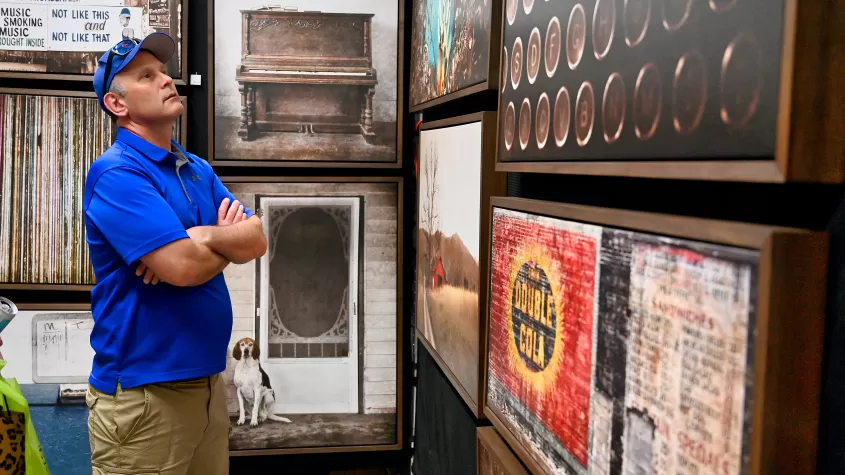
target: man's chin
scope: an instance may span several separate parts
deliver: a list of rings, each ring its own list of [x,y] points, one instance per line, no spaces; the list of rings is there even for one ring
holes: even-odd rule
[[[165,105],[170,106],[166,109],[172,114],[173,118],[180,116],[184,111],[184,106],[180,100],[178,96],[172,98],[165,101]]]

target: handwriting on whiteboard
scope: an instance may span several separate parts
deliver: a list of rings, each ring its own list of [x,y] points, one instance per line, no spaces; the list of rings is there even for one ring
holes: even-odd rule
[[[93,319],[90,313],[44,313],[33,316],[33,382],[46,382],[81,383],[87,381],[93,361],[94,352],[90,344],[90,337],[93,326]]]

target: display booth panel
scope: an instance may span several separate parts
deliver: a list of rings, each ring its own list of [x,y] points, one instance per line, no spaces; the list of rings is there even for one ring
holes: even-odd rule
[[[410,110],[414,112],[482,91],[495,90],[499,83],[501,18],[502,0],[414,0],[411,41],[410,94]]]
[[[232,455],[262,455],[270,453],[398,449],[401,445],[401,423],[398,409],[401,405],[401,309],[400,282],[401,266],[402,178],[223,178],[224,185],[248,208],[261,215],[269,248],[263,257],[245,265],[230,264],[224,271],[233,304],[234,318],[231,348],[246,337],[255,342],[259,351],[258,360],[275,393],[274,411],[292,422],[264,421],[256,427],[236,424],[241,413],[234,381],[237,360],[232,350],[225,374],[233,431],[229,440]]]
[[[418,383],[416,388],[414,402],[414,448],[412,468],[414,474],[460,475],[475,474],[477,470],[477,462],[476,419],[430,352],[424,346],[418,345],[417,350]]]
[[[85,179],[91,163],[110,147],[117,130],[116,125],[100,107],[94,93],[66,91],[41,91],[0,88],[0,217],[0,288],[55,290],[88,290],[95,282],[86,242],[82,205]],[[186,111],[173,125],[173,136],[179,143],[185,144]]]
[[[827,234],[790,229],[508,198],[493,198],[490,314],[486,414],[533,473],[668,473],[689,472],[814,474],[818,419],[827,255]]]
[[[212,89],[209,123],[209,161],[214,165],[257,166],[401,168],[402,103],[399,91],[403,91],[402,60],[404,28],[404,2],[376,0],[320,0],[309,3],[306,10],[266,6],[261,0],[213,0],[209,5],[209,30],[215,33],[209,64]]]
[[[841,183],[845,177],[845,143],[841,139],[845,111],[840,105],[845,97],[845,80],[836,69],[845,32],[845,5],[839,2],[744,0],[676,0],[657,2],[639,0],[549,1],[506,0],[502,38],[503,61],[499,107],[499,169],[504,171],[628,176],[706,180]]]
[[[166,66],[167,74],[174,78],[176,84],[187,84],[187,0],[61,0],[49,2],[26,0],[4,0],[0,6],[0,76],[33,79],[91,81],[101,55],[123,39],[141,39],[154,32],[168,33],[176,41],[176,51]]]
[[[427,348],[476,417],[483,418],[483,387],[481,383],[484,357],[482,351],[486,341],[486,316],[487,286],[485,282],[489,266],[489,198],[505,192],[506,180],[504,173],[495,173],[495,113],[486,112],[426,123],[420,127],[419,182],[417,241],[416,299],[417,331],[420,340]]]

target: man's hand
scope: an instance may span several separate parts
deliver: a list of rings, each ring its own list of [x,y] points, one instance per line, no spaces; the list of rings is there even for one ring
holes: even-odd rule
[[[248,218],[245,215],[243,206],[237,199],[229,207],[229,198],[224,198],[218,210],[218,226],[223,226],[233,224]]]
[[[145,284],[150,284],[155,285],[160,282],[160,278],[153,273],[152,269],[149,269],[142,261],[137,268],[135,273],[137,277],[143,275],[143,280]]]
[[[237,200],[229,205],[229,198],[224,198],[218,210],[218,226],[230,225],[247,219],[245,214],[243,205]],[[160,278],[142,262],[136,269],[136,276],[143,276],[144,283],[155,285],[160,282]],[[203,231],[207,229],[203,227],[195,227],[186,231],[192,239],[197,240],[199,243],[207,245],[210,234]]]

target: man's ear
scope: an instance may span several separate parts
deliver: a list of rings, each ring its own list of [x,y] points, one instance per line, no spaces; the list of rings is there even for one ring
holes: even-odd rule
[[[104,96],[103,101],[107,109],[111,111],[113,115],[119,118],[128,115],[128,111],[125,103],[124,98],[113,92],[109,92]]]

